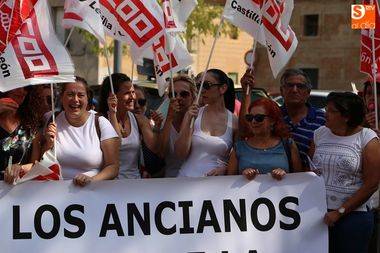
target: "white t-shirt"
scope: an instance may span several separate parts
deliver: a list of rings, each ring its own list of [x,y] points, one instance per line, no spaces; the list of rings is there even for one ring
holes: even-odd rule
[[[368,128],[364,128],[359,132],[350,136],[338,136],[333,134],[329,128],[323,126],[314,131],[315,154],[314,152],[313,162],[317,169],[320,170],[325,181],[327,203],[328,209],[337,209],[363,185],[362,176],[362,153],[366,145],[374,138],[378,138],[375,132]],[[356,209],[356,211],[367,211],[366,207],[371,208],[370,201],[368,201]]]
[[[139,129],[134,115],[130,112],[127,113],[129,117],[131,126],[131,131],[129,135],[125,138],[121,139],[120,153],[119,158],[120,156],[120,162],[119,179],[129,178],[130,179],[136,179],[141,178],[140,172],[138,166],[140,155],[140,145],[141,145]]]
[[[70,125],[66,119],[64,111],[62,112],[56,117],[57,131],[57,157],[62,169],[62,175],[64,179],[72,179],[78,174],[82,173],[92,177],[98,173],[103,161],[103,154],[100,145],[100,141],[101,141],[113,138],[119,138],[117,134],[110,122],[105,117],[99,117],[100,139],[99,138],[96,131],[95,120],[95,114],[90,113],[88,118],[84,125],[77,127]]]
[[[169,143],[168,152],[165,158],[165,177],[176,177],[183,162],[183,159],[177,158],[179,157],[175,154],[174,147],[175,143],[178,138],[179,134],[172,124],[170,128],[169,139]]]
[[[201,125],[204,109],[207,107],[203,107],[199,109],[199,114],[194,123],[194,131],[192,136],[191,151],[188,157],[181,167],[177,177],[202,177],[211,170],[218,167],[221,167],[221,161],[225,162],[231,150],[233,142],[233,116],[231,112],[227,110],[228,120],[226,130],[224,134],[220,136],[212,136],[205,133],[201,130]]]

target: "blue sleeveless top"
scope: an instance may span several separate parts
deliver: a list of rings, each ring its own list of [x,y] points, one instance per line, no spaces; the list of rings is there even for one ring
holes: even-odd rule
[[[247,141],[239,140],[235,146],[235,150],[238,162],[239,168],[239,174],[242,174],[243,170],[247,168],[254,168],[259,170],[260,174],[265,174],[270,173],[273,169],[277,168],[281,168],[288,172],[289,172],[289,164],[285,149],[281,140],[276,146],[266,149],[261,149],[255,148],[249,145]]]

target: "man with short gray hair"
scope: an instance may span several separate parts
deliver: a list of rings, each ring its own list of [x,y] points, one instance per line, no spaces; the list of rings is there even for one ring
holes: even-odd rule
[[[309,151],[311,142],[313,140],[314,132],[316,129],[325,124],[325,115],[322,110],[314,108],[307,102],[310,95],[311,87],[311,83],[309,77],[301,69],[286,69],[281,77],[281,94],[284,99],[284,104],[281,108],[286,123],[290,128],[292,137],[296,143],[304,166],[307,167],[308,163],[307,155]]]

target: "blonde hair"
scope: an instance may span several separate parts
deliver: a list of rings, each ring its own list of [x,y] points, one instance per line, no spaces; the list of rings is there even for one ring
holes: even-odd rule
[[[187,75],[183,74],[179,74],[173,78],[173,83],[180,81],[182,81],[188,83],[189,85],[190,92],[193,98],[196,96],[197,92],[196,84],[195,83],[194,79],[190,77]]]

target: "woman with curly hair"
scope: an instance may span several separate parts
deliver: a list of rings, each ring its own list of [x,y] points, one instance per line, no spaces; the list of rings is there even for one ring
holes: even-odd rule
[[[248,138],[237,142],[230,158],[227,170],[227,175],[243,174],[247,179],[252,180],[259,174],[265,174],[270,173],[274,179],[281,180],[288,172],[302,172],[302,166],[297,147],[295,143],[289,138],[290,134],[288,129],[282,119],[281,110],[275,102],[266,98],[262,98],[253,102],[249,107],[249,113],[244,116],[250,128],[250,134]]]
[[[42,112],[40,112],[41,99],[38,97],[38,93],[36,87],[27,87],[25,88],[19,88],[4,93],[0,93],[0,174],[0,180],[4,180],[10,183],[13,183],[14,179],[18,177],[20,171],[27,171],[32,165],[32,163],[40,158],[40,141],[41,137],[38,131]],[[13,165],[10,171],[6,170],[10,156],[12,156],[12,161]]]

